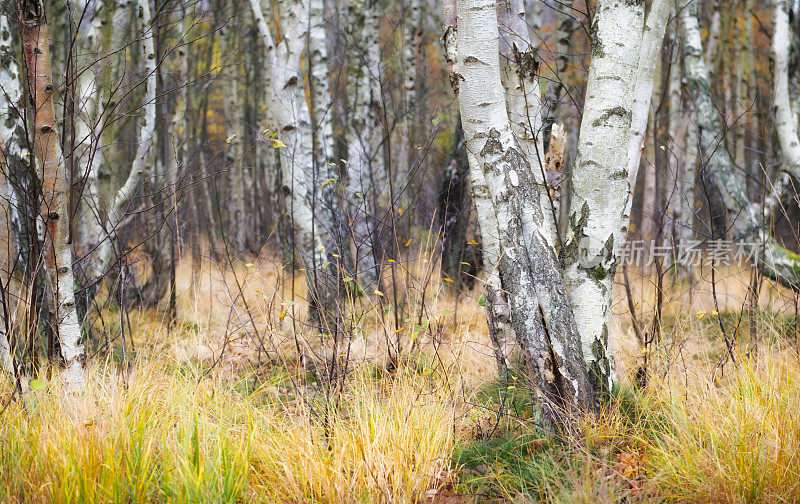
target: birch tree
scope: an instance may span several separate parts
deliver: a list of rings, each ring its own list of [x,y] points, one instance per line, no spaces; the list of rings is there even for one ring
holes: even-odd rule
[[[103,64],[95,61],[100,52],[102,24],[101,10],[111,8],[105,0],[79,0],[72,3],[73,16],[78,19],[76,47],[77,66],[81,69],[77,78],[75,113],[74,119],[76,147],[76,159],[85,161],[86,167],[80,172],[83,183],[76,221],[79,225],[80,237],[87,249],[94,247],[102,239],[103,213],[99,183],[100,170],[103,163],[102,135],[104,111],[103,103],[108,97],[99,81],[103,73],[99,68]]]
[[[415,150],[413,146],[416,136],[413,128],[416,117],[419,81],[417,60],[421,49],[422,29],[421,25],[423,6],[421,0],[412,0],[403,3],[402,47],[403,95],[404,107],[401,111],[400,127],[398,133],[398,158],[397,167],[400,172],[408,169],[413,161]]]
[[[144,112],[137,139],[137,150],[125,182],[110,200],[102,230],[94,232],[99,241],[91,258],[87,272],[87,282],[96,293],[97,285],[108,272],[112,264],[118,227],[127,213],[128,207],[140,188],[152,164],[152,151],[155,134],[156,108],[156,59],[151,26],[151,14],[148,0],[137,0],[136,16],[142,45],[144,66],[142,74],[146,84],[143,106]],[[89,181],[96,184],[96,178]]]
[[[7,309],[3,311],[2,319],[0,322],[0,368],[12,379],[16,379],[16,367],[8,338],[8,329],[13,325]],[[0,137],[0,166],[5,174],[6,159],[5,154],[6,149],[2,137]],[[8,27],[5,15],[0,20],[0,30]],[[9,215],[9,205],[4,203],[1,207],[6,211],[6,215]],[[10,186],[7,180],[7,177],[3,177],[6,188]],[[10,38],[10,34],[6,33],[0,33],[0,36]],[[3,203],[10,201],[6,196]],[[8,285],[8,279],[5,284]]]
[[[219,12],[215,13],[216,21],[220,26],[221,50],[226,60],[226,77],[223,81],[224,103],[227,140],[226,157],[228,168],[230,195],[229,213],[230,217],[230,238],[233,245],[237,250],[243,250],[246,241],[245,212],[244,122],[242,101],[240,97],[241,65],[241,57],[237,49],[240,36],[239,27],[241,17],[237,15],[238,8],[234,3],[227,6],[218,6]]]
[[[535,184],[530,165],[524,156],[514,135],[506,106],[506,95],[501,76],[497,2],[483,0],[459,0],[456,13],[446,13],[445,40],[455,38],[458,66],[453,78],[458,84],[457,90],[468,151],[486,181],[497,218],[497,232],[500,249],[499,268],[511,307],[512,323],[530,371],[533,386],[538,398],[544,425],[564,423],[563,413],[577,414],[583,409],[592,409],[593,398],[586,371],[580,356],[580,342],[555,254],[544,236],[547,230],[540,204],[542,192]],[[487,302],[491,303],[498,293],[487,287]]]
[[[55,90],[53,84],[47,24],[43,0],[18,0],[19,23],[31,102],[32,130],[36,155],[41,172],[37,174],[41,183],[41,206],[40,215],[44,222],[45,236],[45,260],[49,283],[48,288],[51,295],[56,316],[61,353],[66,366],[64,381],[71,386],[82,386],[86,380],[82,362],[84,350],[81,340],[81,328],[76,310],[71,245],[69,238],[69,219],[68,176],[57,128],[53,97]]]
[[[10,25],[6,15],[0,13],[0,97],[0,140],[4,142],[3,152],[4,162],[2,168],[5,173],[9,203],[9,217],[13,231],[16,237],[17,254],[24,267],[28,268],[31,245],[38,237],[32,222],[32,216],[39,210],[33,208],[35,191],[31,191],[31,178],[27,172],[28,164],[27,131],[24,118],[23,85],[22,76],[17,61],[17,48],[14,44]]]
[[[570,211],[568,236],[561,255],[571,305],[581,337],[582,351],[595,390],[606,393],[614,386],[615,375],[610,336],[613,280],[629,223],[632,174],[638,167],[643,137],[641,133],[646,125],[655,75],[655,63],[663,38],[669,6],[667,0],[653,1],[646,22],[643,2],[599,2],[591,30],[592,56],[578,147],[578,155],[572,177],[572,207]]]
[[[774,101],[776,124],[776,128],[786,169],[796,181],[800,181],[800,142],[797,131],[797,114],[793,113],[790,97],[789,72],[789,56],[792,37],[786,0],[775,0],[775,26],[773,40],[774,70]]]
[[[573,201],[579,203],[570,216],[570,230],[563,247],[557,248],[548,191],[540,165],[537,120],[541,115],[541,96],[529,43],[518,38],[525,20],[522,1],[460,0],[445,3],[445,40],[451,83],[458,98],[471,166],[474,188],[486,187],[488,194],[475,194],[481,225],[481,231],[497,235],[498,267],[502,290],[508,295],[512,325],[526,362],[545,425],[560,424],[568,417],[596,407],[596,400],[614,384],[613,362],[608,347],[612,281],[628,217],[628,167],[631,162],[631,125],[640,123],[640,114],[649,112],[649,92],[645,104],[639,105],[634,98],[639,86],[652,88],[652,44],[660,47],[666,7],[655,1],[646,30],[643,2],[599,1],[592,28],[592,59],[574,183]],[[487,282],[487,303],[491,303],[500,292]],[[515,62],[517,67],[504,67],[500,55]]]
[[[269,109],[279,132],[283,181],[283,191],[286,196],[286,207],[294,226],[296,244],[306,270],[311,304],[317,313],[334,310],[339,288],[339,266],[336,251],[333,208],[324,204],[323,192],[335,190],[314,160],[313,137],[313,126],[308,105],[305,97],[304,76],[301,66],[301,58],[308,39],[309,15],[307,0],[283,0],[278,2],[281,21],[282,37],[277,45],[265,18],[259,0],[249,0],[266,54],[269,67],[272,100]]]
[[[347,191],[350,214],[349,220],[355,251],[354,262],[359,283],[364,289],[377,288],[380,271],[378,257],[376,227],[380,190],[379,184],[384,176],[383,156],[380,149],[383,139],[379,110],[381,95],[380,79],[381,71],[379,28],[382,12],[376,0],[355,0],[349,3],[349,11],[352,22],[351,36],[357,43],[351,52],[347,77],[347,89],[349,106],[347,124]],[[403,159],[401,144],[400,159]]]

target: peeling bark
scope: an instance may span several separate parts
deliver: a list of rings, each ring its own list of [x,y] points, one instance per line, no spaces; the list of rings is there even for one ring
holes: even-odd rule
[[[44,251],[50,291],[56,316],[61,353],[66,365],[64,380],[69,386],[82,387],[86,380],[83,367],[84,349],[81,340],[81,327],[78,319],[75,301],[72,250],[69,238],[69,220],[68,175],[58,134],[53,99],[55,91],[52,80],[48,32],[43,2],[35,0],[17,0],[24,56],[32,107],[34,145],[41,169],[41,216],[45,223],[45,246]]]
[[[543,116],[544,110],[539,81],[539,63],[536,58],[536,51],[530,40],[525,14],[524,0],[498,0],[497,12],[500,35],[500,59],[501,77],[505,90],[507,111],[513,132],[529,166],[534,183],[541,188],[548,187],[544,167]],[[543,234],[552,248],[557,245],[556,210],[548,192],[546,196],[539,201],[546,230]]]
[[[548,427],[568,423],[570,418],[593,408],[594,402],[586,370],[581,358],[579,336],[569,306],[564,284],[555,254],[544,235],[547,231],[540,203],[546,189],[537,185],[531,174],[531,168],[514,136],[506,107],[506,99],[501,74],[496,2],[484,0],[458,0],[457,5],[458,25],[447,25],[445,35],[456,33],[458,65],[457,72],[459,101],[468,151],[485,178],[497,217],[500,250],[499,269],[503,279],[503,289],[508,293],[513,325],[528,367],[532,386],[536,392],[544,426]]]
[[[631,131],[635,113],[637,122],[649,113],[649,92],[644,96],[648,78],[634,73],[641,62],[646,66],[650,64],[650,48],[643,47],[642,38],[644,27],[644,2],[617,2],[609,0],[599,0],[592,27],[592,57],[578,147],[578,155],[572,177],[573,190],[567,241],[561,253],[561,260],[565,267],[565,281],[581,339],[581,348],[595,393],[601,398],[609,393],[615,382],[614,362],[609,339],[611,316],[612,288],[620,251],[625,239],[629,217],[628,202],[630,192],[629,171],[631,160]],[[633,97],[638,90],[643,92],[636,102]],[[647,57],[639,56],[643,48]]]

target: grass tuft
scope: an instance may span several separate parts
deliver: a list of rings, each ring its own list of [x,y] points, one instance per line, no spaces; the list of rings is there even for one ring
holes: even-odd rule
[[[32,392],[27,411],[19,401],[9,405],[0,426],[0,502],[49,503],[102,502],[153,503],[315,502],[320,503],[359,502],[422,502],[426,493],[449,484],[451,458],[455,443],[452,410],[444,405],[440,394],[425,391],[423,381],[401,372],[393,381],[377,382],[361,376],[338,397],[339,406],[327,412],[310,410],[302,394],[285,408],[264,399],[266,386],[248,395],[239,392],[241,385],[210,377],[194,379],[169,362],[138,364],[126,380],[110,368],[93,368],[87,392],[77,397],[64,394],[58,380],[46,384],[45,390]]]

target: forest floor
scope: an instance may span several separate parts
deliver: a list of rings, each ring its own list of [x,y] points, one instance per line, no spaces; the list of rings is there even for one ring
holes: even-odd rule
[[[764,281],[751,333],[747,296],[749,273],[729,270],[711,290],[708,271],[698,271],[692,286],[669,279],[658,339],[643,349],[631,326],[624,289],[615,294],[615,348],[621,386],[601,413],[581,420],[572,435],[558,440],[536,430],[522,373],[499,381],[488,338],[479,288],[457,294],[431,263],[419,260],[410,271],[395,271],[397,297],[382,292],[349,300],[347,329],[338,335],[320,334],[304,324],[304,283],[274,261],[264,258],[226,268],[211,262],[180,264],[177,320],[170,325],[161,311],[135,310],[125,315],[111,305],[93,322],[99,337],[90,343],[89,385],[83,394],[65,394],[56,375],[43,368],[26,400],[8,401],[10,385],[0,388],[0,503],[167,502],[383,503],[618,502],[800,502],[800,408],[796,298]],[[654,315],[654,278],[639,274],[631,286],[640,325],[648,335]],[[644,391],[633,386],[634,375],[647,358],[649,381]],[[398,342],[402,345],[400,363],[392,366]]]

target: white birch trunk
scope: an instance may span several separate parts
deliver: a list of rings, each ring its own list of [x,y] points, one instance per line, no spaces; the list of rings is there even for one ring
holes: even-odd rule
[[[227,65],[228,69],[226,78],[223,82],[225,119],[226,134],[229,142],[226,149],[226,160],[230,193],[229,213],[230,217],[230,232],[227,236],[235,250],[240,251],[244,249],[246,240],[245,213],[245,169],[243,156],[245,137],[244,132],[243,109],[244,105],[240,97],[241,61],[239,57],[237,42],[240,37],[236,26],[237,16],[237,10],[232,4],[229,10],[221,9],[225,14],[225,19],[218,20],[220,26],[220,36],[222,40],[222,52],[225,58],[230,58]]]
[[[5,159],[2,167],[5,171],[9,203],[9,218],[16,237],[17,255],[23,265],[27,268],[28,246],[32,238],[28,223],[24,222],[27,209],[25,194],[33,191],[28,186],[31,179],[21,172],[20,168],[28,164],[27,131],[24,119],[23,82],[17,60],[17,48],[13,43],[10,25],[5,14],[0,14],[0,94],[4,98],[0,100],[0,139],[5,145],[3,152]]]
[[[69,238],[69,218],[70,214],[68,192],[71,187],[57,129],[53,97],[54,92],[47,25],[45,19],[44,8],[41,3],[28,0],[20,0],[18,5],[21,18],[19,23],[27,72],[33,120],[35,149],[41,170],[40,176],[42,196],[40,215],[45,224],[45,238],[44,251],[49,289],[56,317],[61,353],[67,367],[62,377],[68,386],[81,388],[85,384],[86,378],[82,363],[84,349],[81,340],[81,327],[78,319],[75,301],[72,250]]]
[[[664,36],[670,11],[670,0],[655,0],[652,4],[645,25],[640,48],[637,70],[634,76],[633,89],[633,104],[630,128],[630,138],[627,169],[629,186],[633,189],[635,178],[639,168],[650,112],[651,99],[655,82],[656,70],[660,63],[662,43]]]
[[[348,101],[351,105],[348,120],[348,143],[347,186],[348,200],[351,206],[351,231],[355,250],[354,261],[360,286],[366,290],[377,286],[379,275],[379,267],[375,256],[374,243],[377,239],[375,225],[378,209],[376,205],[380,194],[379,184],[383,174],[383,156],[380,148],[383,138],[379,117],[380,83],[380,45],[378,29],[380,19],[378,7],[373,4],[367,6],[367,2],[356,1],[350,4],[352,18],[356,20],[353,36],[356,40],[360,37],[361,45],[348,72]],[[402,145],[400,157],[402,159]]]
[[[735,156],[736,164],[743,170],[743,174],[747,177],[755,176],[751,166],[747,166],[746,159],[747,137],[746,132],[751,123],[748,119],[751,115],[750,107],[754,105],[750,95],[751,75],[754,70],[753,49],[753,0],[742,0],[743,6],[742,18],[737,18],[737,26],[739,19],[745,24],[738,34],[739,40],[738,57],[736,63],[736,105],[734,109],[736,123],[734,128],[735,148]]]
[[[334,138],[332,121],[333,115],[333,104],[328,75],[328,60],[327,37],[324,0],[310,0],[309,9],[309,22],[308,43],[309,47],[311,100],[315,125],[317,155],[319,162],[327,166],[334,161]],[[327,170],[326,175],[332,175],[333,171]]]
[[[500,34],[500,56],[501,76],[505,91],[507,109],[513,132],[530,168],[534,182],[540,187],[547,188],[547,180],[544,167],[543,118],[544,111],[538,73],[538,63],[535,50],[530,41],[523,0],[499,0],[497,9]],[[551,247],[555,247],[557,243],[556,217],[558,210],[549,196],[542,198],[540,204],[546,231],[544,235]]]
[[[686,131],[685,150],[683,157],[681,176],[682,197],[681,214],[681,243],[688,243],[695,238],[696,190],[698,155],[698,144],[696,124],[697,120],[695,110],[686,110],[686,120],[689,124]],[[688,272],[692,270],[691,258],[682,254],[683,260],[682,266]]]
[[[16,379],[16,371],[8,340],[6,336],[5,329],[0,328],[0,368],[12,379]]]
[[[679,254],[682,232],[681,227],[684,223],[684,201],[688,196],[684,191],[684,186],[682,178],[684,169],[682,151],[688,125],[683,113],[683,107],[681,91],[681,66],[680,59],[672,58],[668,84],[669,104],[668,136],[669,142],[665,147],[668,163],[668,170],[666,183],[667,205],[665,216],[664,243],[671,248],[672,252],[668,258],[667,267],[675,265],[685,270],[677,261]],[[676,48],[680,48],[678,35],[676,29],[673,33],[673,43]]]
[[[800,182],[800,142],[797,131],[797,116],[792,110],[789,87],[789,55],[792,36],[790,29],[786,0],[776,0],[775,7],[775,28],[773,40],[774,68],[774,100],[776,127],[785,165],[784,169],[793,175],[794,179]]]
[[[555,255],[543,234],[547,232],[540,204],[545,188],[537,186],[531,174],[531,169],[514,137],[506,106],[505,92],[501,76],[496,2],[485,0],[458,0],[456,21],[452,7],[446,7],[445,41],[456,42],[456,49],[448,48],[448,54],[457,53],[451,78],[458,96],[467,146],[481,170],[492,198],[496,216],[500,249],[499,268],[511,307],[512,323],[530,372],[532,385],[536,391],[544,426],[565,422],[565,416],[576,415],[593,407],[593,399],[585,368],[580,357],[579,339]],[[492,303],[496,294],[489,289],[486,302]]]
[[[105,231],[99,243],[95,258],[91,261],[89,271],[89,282],[98,282],[110,269],[114,255],[114,247],[117,229],[125,215],[127,208],[150,170],[151,154],[155,133],[156,107],[156,73],[155,69],[156,59],[152,32],[150,26],[152,20],[148,0],[137,0],[136,14],[138,19],[139,34],[143,45],[144,63],[143,75],[146,79],[146,90],[143,104],[144,112],[141,126],[138,135],[137,150],[126,181],[110,201],[104,226]]]
[[[610,338],[612,288],[620,251],[625,239],[629,217],[628,213],[631,125],[634,114],[649,113],[649,104],[635,104],[634,97],[639,79],[635,73],[638,66],[644,26],[644,2],[618,2],[610,0],[599,0],[591,31],[592,56],[578,148],[578,155],[572,177],[573,189],[568,238],[561,257],[566,267],[565,277],[572,308],[581,338],[583,355],[595,391],[601,395],[609,392],[616,380]]]
[[[304,78],[301,68],[301,55],[308,39],[309,15],[307,2],[300,0],[282,0],[279,6],[287,19],[282,19],[283,39],[277,47],[265,20],[259,0],[249,0],[270,65],[272,92],[271,110],[278,127],[280,140],[286,145],[281,150],[283,189],[287,199],[286,207],[293,222],[299,252],[305,265],[311,301],[317,310],[331,309],[338,291],[338,281],[339,269],[332,255],[335,251],[333,221],[331,215],[332,209],[326,208],[320,196],[322,185],[326,183],[315,168],[313,146],[313,128],[309,108],[305,97]]]
[[[507,294],[503,287],[499,269],[499,263],[501,250],[499,240],[499,226],[490,191],[477,158],[468,149],[467,153],[470,170],[470,180],[472,200],[476,208],[481,236],[484,267],[485,297],[486,311],[490,337],[501,377],[513,366],[513,358],[518,346],[512,323]]]
[[[5,313],[2,313],[2,320],[0,320],[0,367],[12,380],[16,378],[16,371],[13,357],[6,333],[6,328],[12,327],[12,320],[5,320]],[[2,174],[5,175],[6,163],[5,153],[6,149],[2,136],[0,136],[0,166]],[[3,44],[7,34],[10,38],[10,32],[1,32],[8,27],[5,16],[0,17],[0,44]],[[5,211],[7,216],[10,216],[7,194],[0,200],[0,211]],[[8,181],[7,177],[3,176],[3,186],[10,189],[11,185]],[[8,279],[4,279],[7,287],[11,276],[9,270]],[[0,121],[4,122],[5,114],[1,114]]]
[[[397,167],[397,173],[405,173],[410,167],[414,160],[414,151],[413,142],[415,137],[413,130],[414,121],[417,117],[417,99],[418,79],[417,58],[419,53],[422,35],[421,22],[422,4],[421,0],[410,0],[401,7],[404,20],[403,25],[402,67],[404,72],[403,79],[403,101],[404,107],[398,130]]]
[[[498,266],[500,261],[499,225],[490,190],[487,184],[480,164],[476,156],[466,148],[470,172],[471,197],[476,209],[478,224],[481,235],[484,264],[484,273],[486,312],[493,349],[501,376],[505,375],[511,366],[514,352],[517,347],[517,341],[511,321],[511,315],[507,293],[503,288]],[[455,1],[445,2],[444,12],[447,27],[443,36],[449,75],[454,92],[458,95],[460,82],[458,46],[456,38],[456,24]]]
[[[83,22],[78,26],[77,51],[77,68],[85,69],[78,75],[75,106],[76,114],[75,121],[76,125],[77,159],[84,161],[86,167],[83,173],[79,172],[84,181],[84,189],[79,203],[76,221],[83,247],[89,249],[97,244],[102,236],[103,224],[103,215],[99,187],[99,174],[103,159],[101,142],[104,94],[97,82],[101,74],[98,70],[96,61],[100,52],[101,17],[99,11],[113,7],[103,0],[92,2],[88,0],[80,0],[74,3],[79,16],[84,16]]]
[[[718,51],[721,27],[721,11],[720,0],[714,0],[712,10],[709,31],[708,43],[705,54],[705,59],[707,66],[707,70],[709,74],[713,72],[714,61],[716,60]]]

